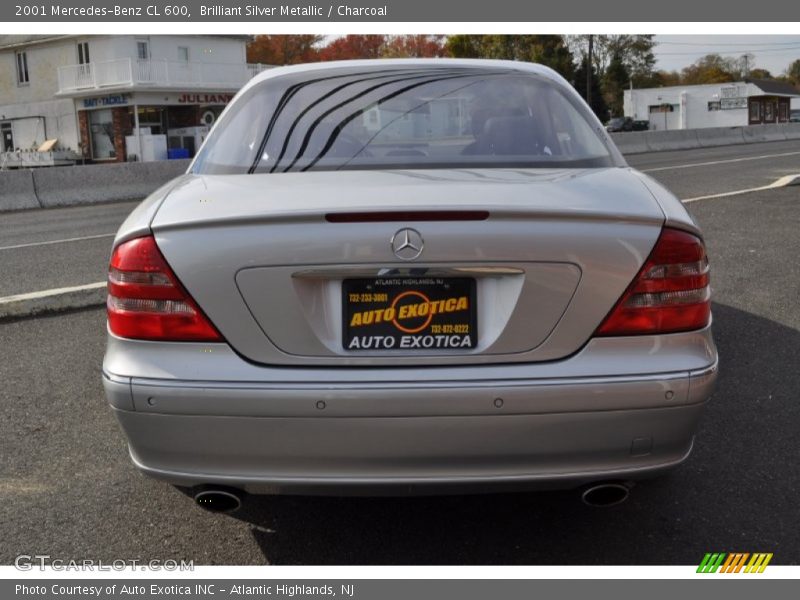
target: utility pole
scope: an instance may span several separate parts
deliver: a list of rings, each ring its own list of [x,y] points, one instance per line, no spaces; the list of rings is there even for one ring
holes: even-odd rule
[[[634,99],[634,87],[632,77],[629,82],[630,88],[630,110],[633,114],[633,118],[637,120],[637,114],[636,105]],[[623,114],[624,112],[624,106],[623,108]]]
[[[592,71],[593,49],[593,35],[590,33],[588,40],[588,47],[586,71],[586,100],[590,107],[591,106],[592,98]]]

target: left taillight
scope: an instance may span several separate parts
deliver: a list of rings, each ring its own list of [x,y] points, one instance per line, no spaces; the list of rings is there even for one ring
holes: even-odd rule
[[[222,341],[222,337],[178,280],[161,253],[153,236],[145,236],[124,242],[115,248],[109,265],[107,311],[110,331],[119,337],[135,339],[166,341],[193,341],[216,342]]]

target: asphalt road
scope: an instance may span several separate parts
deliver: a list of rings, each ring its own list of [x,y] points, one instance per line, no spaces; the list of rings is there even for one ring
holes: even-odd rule
[[[786,175],[800,174],[800,141],[791,141],[759,144],[641,154],[626,157],[630,165],[647,173],[660,181],[680,198],[684,199],[764,186]]]
[[[34,210],[0,214],[0,297],[68,286],[73,286],[102,281],[105,277],[113,235],[138,202],[121,203]],[[48,243],[60,240],[75,240],[56,243]]]
[[[0,564],[11,563],[17,554],[45,553],[61,559],[182,559],[208,564],[694,564],[708,551],[774,552],[773,564],[800,564],[797,495],[800,485],[800,406],[798,402],[800,345],[800,188],[794,187],[697,202],[687,206],[705,229],[713,271],[715,336],[722,356],[719,386],[703,418],[692,457],[669,476],[636,486],[628,503],[609,509],[586,508],[572,492],[409,498],[330,498],[258,497],[234,517],[202,512],[176,490],[138,474],[129,462],[123,437],[106,406],[98,374],[104,346],[104,313],[99,309],[0,324],[0,507]],[[684,185],[694,185],[705,176],[704,194],[725,186],[713,169],[686,168]],[[753,179],[759,178],[772,159],[747,161]],[[701,157],[682,152],[682,159],[700,161]],[[2,269],[8,268],[7,257],[0,254]],[[640,155],[636,161],[656,158]]]

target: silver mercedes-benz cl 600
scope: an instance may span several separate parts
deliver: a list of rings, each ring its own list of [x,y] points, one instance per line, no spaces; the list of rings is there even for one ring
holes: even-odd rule
[[[425,59],[354,61],[275,68],[249,81],[225,110],[185,175],[161,187],[135,209],[116,235],[108,273],[108,344],[102,372],[107,398],[127,438],[132,460],[142,472],[191,491],[201,506],[218,510],[236,509],[244,493],[393,494],[521,488],[580,488],[589,503],[608,504],[623,500],[630,482],[680,464],[691,452],[696,427],[717,375],[717,356],[711,333],[709,269],[702,233],[679,201],[656,181],[628,167],[598,119],[568,83],[551,69],[521,62]]]

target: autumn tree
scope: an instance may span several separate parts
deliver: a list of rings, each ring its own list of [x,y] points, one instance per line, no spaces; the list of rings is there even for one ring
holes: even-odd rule
[[[387,40],[387,36],[383,35],[358,35],[354,34],[340,37],[333,40],[319,50],[319,60],[327,61],[357,59],[369,59],[380,58],[385,50]]]
[[[681,84],[681,74],[676,70],[671,71],[659,70],[654,73],[649,83],[646,87],[664,87],[677,86]]]
[[[318,47],[325,36],[308,34],[305,35],[259,35],[247,44],[247,62],[252,63],[259,63],[271,65],[282,65],[295,64],[319,60],[318,55]]]
[[[718,54],[708,54],[689,66],[684,68],[681,73],[681,84],[689,85],[717,83],[726,83],[735,81],[737,78],[735,72],[737,67],[733,63],[733,59],[725,58]]]
[[[382,51],[382,56],[388,58],[423,58],[440,57],[445,56],[446,52],[445,47],[445,36],[441,35],[394,35],[387,38],[384,43]]]

